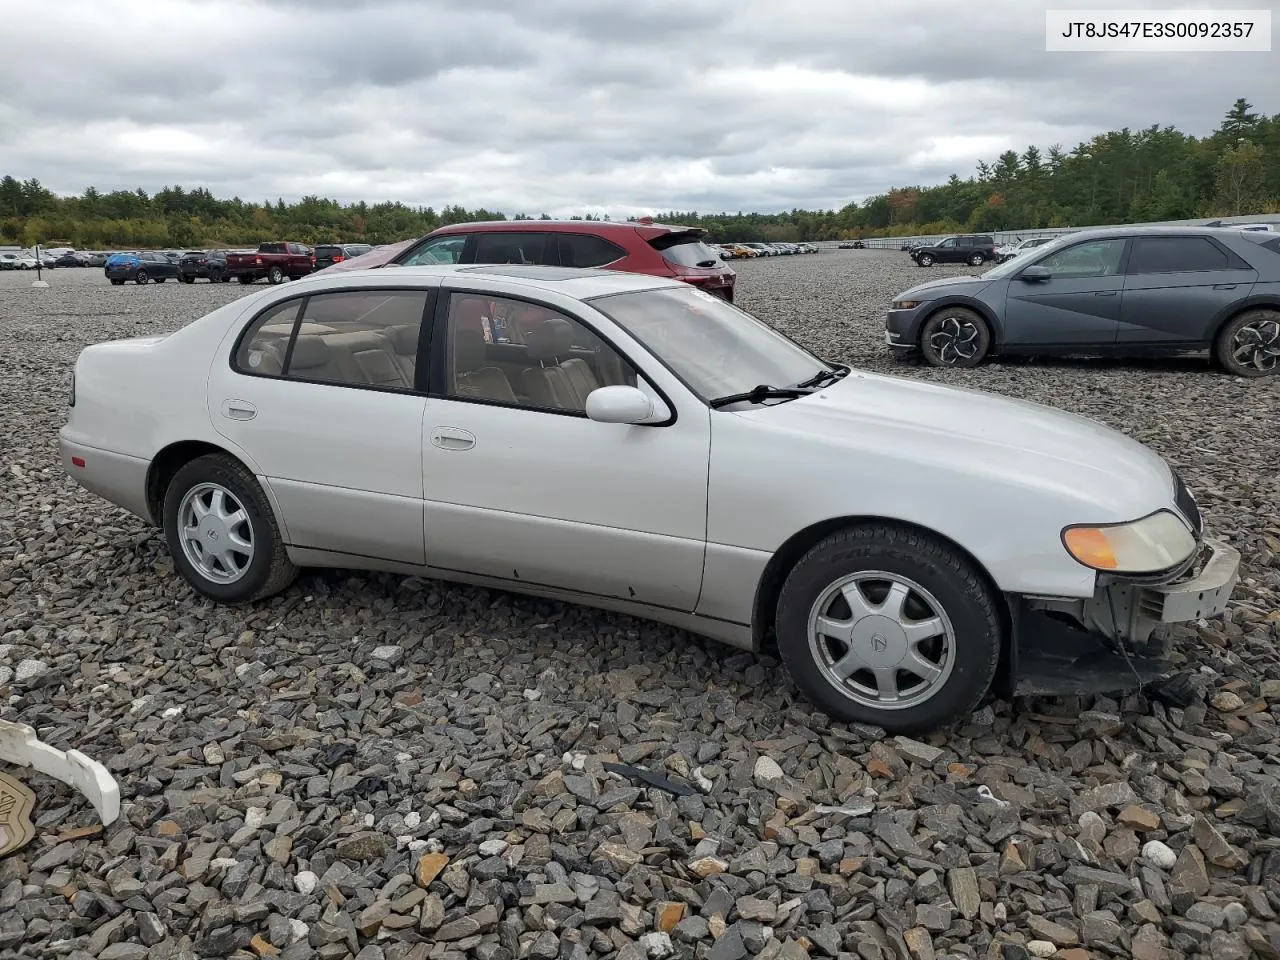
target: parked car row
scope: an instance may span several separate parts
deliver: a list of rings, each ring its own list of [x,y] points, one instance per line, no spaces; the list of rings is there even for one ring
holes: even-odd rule
[[[245,285],[264,278],[274,284],[301,277],[371,251],[375,247],[366,243],[319,244],[315,248],[293,241],[263,242],[254,249],[214,249],[179,251],[136,251],[113,254],[101,264],[107,277],[113,284],[163,282],[171,277],[189,285],[203,278],[213,283],[228,282],[233,279]]]
[[[47,269],[74,267],[103,266],[109,254],[100,252],[66,251],[41,251],[38,259],[34,250],[9,251],[0,252],[0,270],[33,270],[38,268]]]
[[[748,243],[725,243],[712,246],[724,260],[753,258],[759,256],[772,256],[816,253],[820,252],[818,247],[811,243],[777,242],[752,242]]]
[[[1265,377],[1280,371],[1280,233],[1217,227],[1131,227],[1085,230],[1060,236],[1013,256],[983,274],[939,279],[909,288],[894,299],[886,317],[886,341],[891,353],[921,355],[928,364],[943,367],[974,367],[991,355],[1064,355],[1161,356],[1208,352],[1221,368],[1240,377]],[[915,259],[919,261],[934,247],[917,249]]]

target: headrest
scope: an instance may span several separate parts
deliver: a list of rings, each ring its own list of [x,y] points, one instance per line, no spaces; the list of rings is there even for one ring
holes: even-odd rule
[[[300,335],[295,341],[290,361],[290,370],[311,369],[320,367],[326,364],[330,357],[330,347],[320,335]]]
[[[455,314],[455,325],[457,329],[472,329],[483,332],[483,318],[486,313],[485,303],[481,299],[469,298],[459,302]]]
[[[408,324],[391,328],[387,331],[396,354],[416,356],[420,330],[419,324]]]
[[[468,328],[463,328],[455,331],[454,355],[456,372],[461,373],[471,372],[479,368],[486,362],[486,342],[482,332]]]
[[[525,332],[525,342],[530,359],[542,362],[559,362],[559,358],[569,353],[572,347],[573,331],[568,321],[560,318],[551,318]]]

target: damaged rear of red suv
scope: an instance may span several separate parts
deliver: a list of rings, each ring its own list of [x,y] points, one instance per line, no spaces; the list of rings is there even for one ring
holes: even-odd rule
[[[572,220],[524,220],[463,223],[442,227],[422,239],[389,245],[329,267],[327,272],[366,269],[387,266],[406,266],[451,263],[518,263],[580,268],[602,268],[679,279],[733,302],[736,275],[705,241],[706,231],[700,228],[658,224],[647,218],[631,222]]]

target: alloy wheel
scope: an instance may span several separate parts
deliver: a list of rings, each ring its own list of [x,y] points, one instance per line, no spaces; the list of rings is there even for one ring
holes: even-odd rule
[[[973,359],[977,354],[981,345],[979,332],[975,323],[948,316],[929,338],[930,344],[940,361],[947,365]]]
[[[1260,371],[1270,371],[1275,369],[1280,362],[1280,321],[1265,319],[1246,324],[1237,330],[1232,340],[1232,357],[1243,366],[1251,366]]]
[[[200,483],[186,492],[178,508],[179,537],[183,552],[187,560],[200,574],[211,582],[224,585],[234,583],[244,576],[253,560],[254,553],[253,530],[245,507],[230,490],[216,483]]]
[[[830,584],[814,602],[808,617],[810,650],[823,677],[846,697],[866,706],[887,710],[900,710],[916,706],[934,697],[946,684],[955,666],[956,637],[950,619],[936,598],[916,582],[898,574],[874,570],[855,573]]]

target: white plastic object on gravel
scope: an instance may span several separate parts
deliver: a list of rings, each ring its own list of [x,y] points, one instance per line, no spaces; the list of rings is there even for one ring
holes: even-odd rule
[[[101,763],[74,749],[63,752],[40,741],[33,726],[0,719],[0,760],[22,767],[29,767],[74,787],[92,803],[105,827],[118,818],[120,806],[120,793],[118,783]]]

